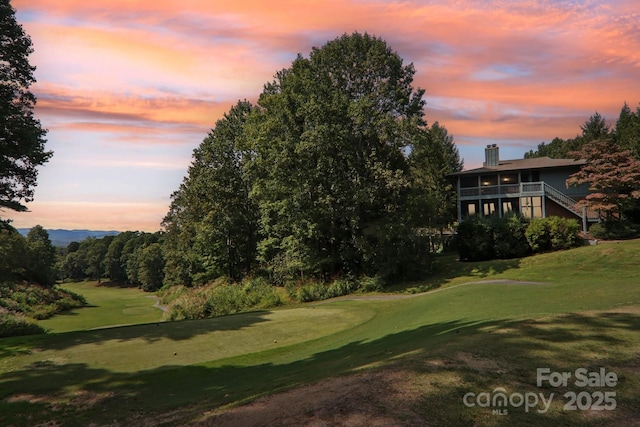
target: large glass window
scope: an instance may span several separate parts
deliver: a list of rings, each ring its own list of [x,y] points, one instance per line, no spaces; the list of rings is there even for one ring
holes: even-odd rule
[[[498,202],[497,200],[484,200],[486,201],[482,201],[483,215],[486,216],[490,216],[496,214],[497,214],[497,210]]]
[[[524,217],[533,218],[538,218],[542,217],[542,197],[538,196],[532,197],[522,197],[520,200],[520,204],[521,213]]]
[[[477,202],[473,201],[469,202],[462,202],[461,205],[461,211],[463,218],[472,216],[477,214],[478,212],[478,207]]]

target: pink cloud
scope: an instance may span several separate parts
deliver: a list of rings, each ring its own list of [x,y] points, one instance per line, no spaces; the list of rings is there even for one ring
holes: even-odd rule
[[[634,108],[640,100],[640,13],[635,0],[544,2],[528,0],[510,2],[459,0],[436,1],[286,0],[275,4],[256,0],[238,1],[161,0],[132,2],[127,0],[12,0],[34,42],[38,83],[33,90],[40,99],[36,112],[50,131],[49,138],[58,146],[85,135],[86,147],[95,146],[95,158],[106,158],[101,146],[118,147],[120,157],[134,159],[141,167],[160,168],[169,150],[180,144],[196,146],[225,111],[240,98],[254,100],[276,71],[289,66],[297,52],[307,56],[312,47],[354,30],[380,36],[408,62],[416,63],[415,85],[427,89],[427,121],[438,121],[452,133],[463,151],[491,140],[522,147],[522,152],[556,136],[573,138],[581,125],[596,109],[614,123],[625,100]],[[145,160],[131,153],[140,146],[157,148],[145,152]],[[167,196],[176,188],[166,188]],[[81,155],[91,156],[89,148]]]
[[[120,230],[135,230],[153,232],[159,230],[161,221],[167,209],[166,204],[161,202],[155,203],[144,203],[126,202],[122,203],[110,202],[93,202],[35,201],[29,204],[30,212],[12,214],[13,221],[12,225],[17,228],[29,228],[38,224],[47,229],[87,229]]]

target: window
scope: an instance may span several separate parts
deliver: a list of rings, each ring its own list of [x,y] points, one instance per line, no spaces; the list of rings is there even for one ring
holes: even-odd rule
[[[489,216],[494,214],[496,210],[496,203],[493,201],[489,201],[487,202],[483,202],[483,215],[485,216]]]
[[[478,177],[476,176],[470,177],[466,177],[462,176],[460,180],[460,187],[463,188],[471,188],[478,187]]]
[[[476,214],[476,208],[475,204],[472,203],[467,205],[467,214],[468,216],[472,216]]]
[[[504,173],[500,175],[500,184],[503,185],[518,184],[518,174],[516,173],[512,173],[506,174],[508,173]]]
[[[467,218],[472,216],[478,214],[479,210],[478,209],[478,202],[476,201],[464,201],[462,202],[461,203],[461,214],[463,218]]]
[[[538,218],[542,217],[542,197],[538,196],[534,197],[521,197],[521,213],[524,217],[533,218]]]
[[[482,176],[481,179],[481,185],[484,186],[493,186],[498,185],[498,176],[496,175],[489,175],[487,176]]]
[[[503,201],[502,203],[502,207],[503,215],[506,215],[514,210],[513,202],[511,201]]]

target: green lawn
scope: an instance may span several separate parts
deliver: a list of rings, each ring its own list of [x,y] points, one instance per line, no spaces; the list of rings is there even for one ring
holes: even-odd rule
[[[146,293],[137,288],[117,287],[111,287],[103,284],[99,285],[95,282],[80,282],[78,283],[68,283],[60,286],[85,297],[90,306],[73,310],[63,314],[37,322],[42,326],[52,332],[62,332],[91,329],[101,327],[136,324],[161,321],[162,312],[159,308],[154,307],[155,301],[152,294]]]
[[[409,369],[416,380],[413,410],[437,425],[616,425],[640,417],[640,376],[637,368],[640,345],[640,241],[605,244],[516,260],[460,264],[444,258],[446,269],[433,279],[412,285],[415,291],[440,286],[441,291],[404,299],[384,300],[345,300],[230,316],[209,320],[151,324],[0,340],[0,424],[28,425],[53,421],[82,426],[90,422],[112,423],[153,419],[155,423],[181,423],[201,417],[204,412],[226,405],[234,405],[268,394],[325,378],[370,369]],[[507,417],[494,416],[487,408],[465,408],[461,399],[466,392],[490,391],[500,386],[512,391],[537,392],[535,374],[538,366],[570,371],[583,366],[593,369],[603,366],[618,373],[617,410],[593,415],[578,411],[564,411],[557,403],[545,415],[514,408]],[[465,282],[492,279],[511,279],[546,282],[538,285],[482,284],[453,287]],[[479,360],[490,360],[496,369],[477,369],[463,362],[462,352]],[[125,324],[114,314],[111,321]]]

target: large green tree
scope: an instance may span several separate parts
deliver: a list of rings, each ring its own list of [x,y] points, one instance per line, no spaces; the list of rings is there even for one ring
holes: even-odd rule
[[[30,230],[26,237],[27,259],[26,277],[29,279],[42,285],[53,285],[56,279],[54,271],[54,267],[56,259],[56,253],[49,236],[48,232],[42,226],[38,225]]]
[[[635,158],[640,159],[640,107],[634,112],[630,109],[626,102],[622,108],[618,119],[616,123],[615,132],[615,140],[618,145],[624,149],[630,150]]]
[[[207,137],[194,152],[192,164],[179,190],[173,194],[170,210],[164,220],[165,235],[165,253],[167,260],[167,278],[169,282],[187,284],[194,282],[203,283],[223,275],[238,280],[248,273],[254,265],[257,240],[257,228],[258,212],[256,204],[249,197],[251,186],[249,175],[245,173],[244,166],[250,154],[243,142],[245,123],[253,108],[248,101],[240,101],[218,121]]]
[[[406,152],[423,125],[423,90],[411,87],[415,71],[412,64],[404,65],[402,59],[382,40],[366,34],[355,33],[341,37],[313,50],[308,58],[299,56],[290,67],[277,73],[273,82],[267,84],[260,98],[258,111],[248,127],[248,138],[253,144],[254,155],[249,168],[254,183],[252,195],[260,206],[262,240],[259,246],[261,260],[288,275],[379,274],[398,277],[406,273],[405,269],[414,257],[415,233],[406,208],[411,182]]]
[[[602,140],[595,140],[583,146],[579,152],[572,153],[575,158],[585,159],[586,163],[579,172],[572,174],[567,181],[567,185],[580,185],[585,183],[589,184],[590,193],[579,204],[594,210],[598,210],[606,214],[607,219],[619,219],[622,212],[633,206],[635,200],[640,199],[640,161],[635,159],[631,155],[631,150],[622,150],[619,145],[612,141]]]
[[[15,11],[8,0],[0,0],[0,205],[0,209],[5,208],[17,211],[26,211],[25,202],[32,201],[37,178],[37,167],[48,161],[53,153],[45,150],[45,131],[33,113],[37,98],[28,90],[35,81],[34,74],[35,67],[30,65],[28,58],[33,51],[31,39],[17,22],[15,16]]]
[[[411,206],[415,216],[416,226],[442,230],[452,224],[457,219],[457,195],[451,181],[446,175],[463,170],[463,163],[453,140],[445,127],[436,122],[416,137],[409,158],[414,191]]]

